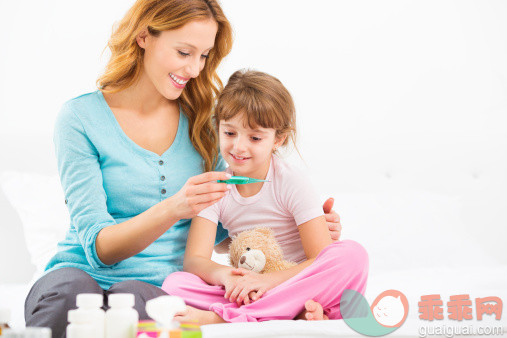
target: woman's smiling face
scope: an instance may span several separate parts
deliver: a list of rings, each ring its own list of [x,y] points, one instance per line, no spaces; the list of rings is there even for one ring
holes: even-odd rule
[[[161,95],[170,100],[175,100],[180,96],[187,82],[193,78],[197,77],[204,67],[209,52],[213,47],[218,28],[216,21],[212,19],[192,21],[178,29],[172,30],[162,31],[158,37],[151,35],[146,32],[140,34],[137,39],[139,46],[144,49],[144,72],[143,76],[147,76]]]
[[[275,137],[276,133],[275,129],[262,127],[250,128],[244,118],[244,114],[238,114],[228,120],[221,120],[219,126],[220,151],[223,157],[229,165],[235,175],[264,179],[270,163],[272,152],[283,143],[284,138]]]

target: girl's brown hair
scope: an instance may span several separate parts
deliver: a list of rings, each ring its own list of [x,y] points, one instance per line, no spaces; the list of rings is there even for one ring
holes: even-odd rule
[[[197,78],[193,79],[187,83],[178,101],[189,120],[189,136],[194,147],[202,157],[204,161],[203,166],[205,171],[209,171],[215,168],[218,159],[217,136],[211,120],[215,98],[219,93],[223,86],[216,72],[217,68],[221,61],[230,51],[232,47],[232,29],[220,6],[216,0],[137,0],[113,31],[107,46],[111,51],[111,57],[103,74],[97,79],[97,85],[104,93],[115,93],[127,88],[137,82],[142,71],[144,51],[137,43],[136,39],[137,35],[147,28],[149,33],[157,38],[162,31],[177,29],[191,21],[196,20],[214,19],[219,24],[214,46],[210,51],[204,67]]]
[[[276,137],[287,136],[282,145],[283,146],[287,145],[290,139],[297,151],[296,142],[296,123],[295,106],[291,95],[281,82],[275,77],[265,73],[257,71],[244,69],[237,71],[231,75],[227,84],[219,96],[214,116],[215,126],[217,129],[221,120],[228,120],[239,114],[245,114],[245,120],[250,128],[254,129],[258,126],[265,128],[273,128],[276,132]]]

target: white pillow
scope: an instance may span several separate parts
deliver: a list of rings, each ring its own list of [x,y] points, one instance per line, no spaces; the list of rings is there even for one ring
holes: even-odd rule
[[[7,198],[17,212],[22,222],[26,245],[32,261],[36,268],[35,279],[42,274],[47,263],[56,252],[57,243],[64,238],[70,223],[70,218],[59,179],[57,175],[46,175],[35,173],[11,172],[2,172],[0,176],[1,186]],[[218,254],[214,252],[212,258],[217,263],[228,265],[228,254]]]
[[[36,275],[42,274],[47,263],[56,252],[57,243],[64,238],[69,225],[70,218],[65,204],[65,200],[59,179],[57,175],[46,175],[35,173],[29,173],[8,171],[0,174],[1,186],[7,198],[20,217],[24,231],[25,241],[32,262],[36,268]]]
[[[372,273],[415,268],[455,267],[472,266],[491,266],[496,264],[496,259],[488,254],[473,238],[473,234],[464,231],[463,213],[464,207],[460,198],[422,191],[408,190],[404,191],[380,191],[373,193],[358,193],[336,194],[334,208],[340,215],[343,226],[341,239],[352,239],[362,244],[369,253],[370,269]]]

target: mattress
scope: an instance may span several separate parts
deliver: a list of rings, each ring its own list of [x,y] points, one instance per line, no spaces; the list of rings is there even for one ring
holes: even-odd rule
[[[469,294],[471,299],[479,297],[496,296],[507,302],[507,266],[496,265],[491,267],[485,266],[478,266],[404,269],[395,271],[371,271],[365,296],[370,303],[383,291],[390,289],[395,289],[402,292],[407,296],[409,303],[409,311],[407,319],[399,329],[389,335],[395,337],[420,337],[422,328],[441,326],[503,327],[503,332],[507,333],[507,321],[504,313],[500,322],[490,316],[485,316],[482,321],[476,321],[475,310],[473,320],[466,322],[450,321],[446,316],[444,320],[430,322],[419,319],[418,303],[422,295],[435,294],[440,294],[445,305],[451,295]],[[294,321],[284,320],[255,323],[238,323],[207,325],[202,327],[203,338],[212,338],[239,337],[245,338],[262,337],[362,337],[354,331],[342,320],[316,321],[311,322],[300,320]],[[12,328],[24,328],[23,307],[25,296],[28,291],[28,284],[1,284],[0,289],[0,307],[7,307],[12,309]]]

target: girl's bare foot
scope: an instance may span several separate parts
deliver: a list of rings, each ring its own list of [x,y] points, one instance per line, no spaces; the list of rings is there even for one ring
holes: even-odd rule
[[[325,315],[322,307],[320,303],[316,302],[313,300],[309,300],[305,302],[305,310],[304,310],[294,319],[315,320],[328,320],[329,318]]]
[[[197,321],[201,325],[222,323],[226,323],[223,319],[215,313],[211,311],[207,311],[198,309],[187,305],[185,311],[176,314],[174,318],[175,321],[184,322],[188,322]]]

